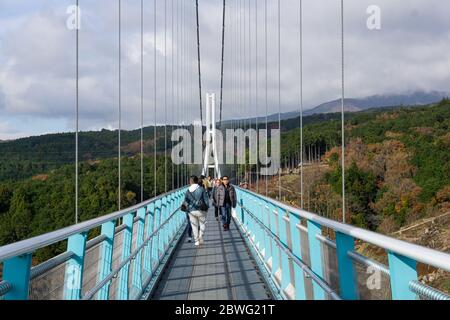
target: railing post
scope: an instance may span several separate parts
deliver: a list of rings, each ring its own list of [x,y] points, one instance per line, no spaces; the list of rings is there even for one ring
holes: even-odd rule
[[[185,213],[180,210],[179,210],[177,216],[178,216],[179,224],[178,226],[180,229],[183,224],[183,220],[184,221],[183,217],[185,217]],[[184,199],[184,195],[182,191],[179,191],[179,194],[177,207],[180,208]]]
[[[348,252],[354,250],[354,238],[345,234],[336,231],[336,240],[337,256],[339,277],[340,289],[341,297],[346,300],[357,300],[357,289],[356,285],[354,268],[353,263],[348,254]]]
[[[87,234],[85,233],[74,235],[68,238],[67,251],[70,251],[74,253],[74,255],[68,262],[66,266],[65,273],[65,279],[64,294],[65,300],[81,300],[84,269],[84,263],[86,244]]]
[[[245,214],[244,205],[243,196],[242,194],[239,200],[239,202],[241,209],[241,217],[240,221],[242,226],[244,226],[244,221],[245,217],[244,219]]]
[[[286,290],[291,282],[290,275],[289,259],[287,255],[284,250],[280,250],[281,258],[281,286],[282,290]],[[278,209],[278,227],[279,225],[278,235],[281,242],[287,247],[288,247],[286,224],[285,218],[286,211],[282,209]]]
[[[21,256],[15,257],[8,260],[4,261],[3,270],[3,280],[9,282],[11,285],[11,290],[5,294],[5,300],[27,300],[29,293],[29,283],[32,254],[26,254]]]
[[[417,262],[409,258],[392,252],[388,252],[389,267],[390,273],[390,278],[392,297],[393,300],[415,300],[417,295],[410,291],[409,286],[410,282],[417,279]]]
[[[161,251],[161,253],[164,253],[165,252],[166,244],[166,231],[167,227],[166,224],[163,228],[162,226],[161,233],[159,247]],[[167,210],[168,212],[167,203],[167,198],[165,195],[162,199],[161,216],[162,218],[160,222],[162,223],[163,225],[167,218]]]
[[[114,245],[115,229],[116,221],[109,221],[111,222],[104,223],[101,228],[101,234],[106,237],[102,244],[101,255],[101,259],[99,262],[99,274],[98,281],[101,281],[112,272],[112,267],[113,251]],[[109,300],[110,281],[105,286],[100,289],[96,299],[100,300]]]
[[[176,216],[174,216],[174,219],[171,219],[170,228],[170,233],[169,242],[172,240],[175,234],[176,230]],[[176,194],[172,194],[171,197],[171,207],[170,214],[171,216],[173,212],[174,213],[177,207],[177,198]]]
[[[154,260],[156,264],[159,264],[160,258],[160,229],[162,218],[162,210],[161,212],[162,203],[161,199],[158,199],[155,203],[155,214],[154,218],[155,220],[154,227],[154,231],[157,231],[152,241],[153,260]]]
[[[277,280],[278,280],[279,273],[280,269],[280,249],[275,241],[272,237],[270,237],[271,247],[272,264],[271,271],[273,277]],[[277,226],[278,212],[276,207],[270,204],[269,205],[269,218],[270,230],[273,234],[277,235]]]
[[[133,213],[127,213],[123,218],[123,224],[127,225],[123,232],[122,257],[122,261],[126,260],[130,256],[131,252],[132,245],[133,225],[134,216]],[[128,300],[129,296],[128,284],[129,280],[129,271],[130,263],[128,263],[119,271],[119,287],[117,300]]]
[[[174,216],[170,223],[170,233],[169,242],[172,240],[175,234],[176,228],[176,216]],[[175,212],[177,203],[177,198],[176,194],[172,194],[171,197],[171,206],[170,215]]]
[[[300,224],[300,219],[296,216],[290,213],[289,221],[292,245],[292,252],[297,258],[301,260],[303,259],[302,255],[300,230],[298,230],[297,225]],[[306,300],[306,295],[304,279],[304,273],[302,268],[295,263],[293,265],[294,270],[295,282],[295,300]]]
[[[266,234],[267,230],[263,230],[264,236],[264,246],[262,251],[264,252],[264,259],[267,264],[272,254],[271,249],[271,242],[270,237]],[[270,209],[267,205],[266,202],[263,202],[262,215],[262,221],[263,225],[269,229],[270,229],[270,224],[269,219]]]
[[[258,206],[256,201],[254,197],[251,195],[248,199],[248,204],[249,210],[252,214],[253,215],[248,215],[247,219],[246,217],[247,223],[248,233],[250,238],[253,242],[255,246],[255,248],[259,251],[260,248],[259,243],[258,233],[259,227],[256,221],[257,217]]]
[[[257,246],[260,253],[263,249],[265,244],[265,234],[263,229],[260,224],[257,224],[255,228],[255,232],[257,239]],[[257,199],[255,199],[255,210],[254,214],[256,218],[258,221],[263,223],[263,210],[264,206],[262,202]]]
[[[308,220],[307,224],[308,226],[308,235],[309,247],[311,263],[311,268],[314,273],[323,279],[323,270],[322,251],[320,239],[319,241],[316,236],[321,234],[321,227],[318,223]],[[313,284],[314,298],[316,300],[325,300],[325,293],[323,289],[313,280]]]
[[[142,290],[142,249],[136,256],[133,262],[133,267],[132,280],[133,288],[139,292]],[[137,224],[136,247],[137,248],[143,244],[144,240],[145,224],[145,220],[147,212],[146,206],[137,210],[137,217],[140,219],[136,222]]]
[[[145,276],[151,277],[153,272],[153,260],[152,251],[153,243],[153,239],[151,239],[148,243],[144,250],[144,270],[147,275]],[[152,203],[148,205],[148,210],[146,226],[146,238],[148,238],[154,232],[155,214],[155,205],[156,204]]]

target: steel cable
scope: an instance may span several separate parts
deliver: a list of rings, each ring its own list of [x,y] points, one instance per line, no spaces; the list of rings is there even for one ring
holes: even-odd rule
[[[154,28],[153,32],[154,40],[153,38],[154,46],[154,136],[154,142],[153,140],[154,146],[154,177],[153,175],[154,183],[154,192],[155,198],[157,195],[157,181],[156,177],[157,167],[157,0],[154,0]]]
[[[223,0],[223,4],[222,33],[222,38],[221,67],[221,74],[220,95],[220,109],[219,124],[219,128],[223,127],[222,126],[222,118],[223,102],[223,98],[224,72],[224,57],[225,37],[225,28],[226,8],[226,0]]]
[[[78,209],[79,201],[79,141],[79,26],[80,28],[79,21],[79,0],[77,0],[76,3],[76,122],[75,145],[75,224],[78,224],[79,214],[79,207]]]
[[[197,33],[197,47],[198,63],[198,67],[199,87],[200,109],[200,118],[201,124],[203,124],[202,95],[202,91],[201,70],[201,61],[200,42],[200,38],[199,21],[199,17],[198,0],[196,0],[196,13]]]
[[[281,5],[280,0],[278,0],[278,6],[277,10],[278,16],[278,127],[280,131],[280,136],[281,134]],[[279,199],[281,202],[281,179],[282,175],[281,174],[281,166],[279,169],[279,179],[278,183],[279,191]]]
[[[345,194],[346,190],[345,181],[345,112],[345,79],[345,67],[344,44],[345,46],[344,39],[344,0],[341,0],[341,77],[342,75],[341,84],[342,95],[341,104],[341,119],[342,153],[342,185],[342,219],[344,224],[346,221],[346,199]]]
[[[121,210],[121,133],[122,121],[121,117],[122,109],[121,102],[122,104],[122,99],[121,66],[122,68],[121,61],[121,45],[122,47],[121,40],[122,42],[121,17],[122,14],[121,9],[121,0],[118,0],[119,28],[119,38],[118,42],[119,48],[119,71],[118,98],[119,99],[118,104],[118,116],[119,120],[118,137],[118,209]]]
[[[140,54],[141,54],[141,94],[141,147],[141,183],[141,195],[140,199],[142,203],[144,200],[144,11],[144,5],[143,0],[141,0],[141,14],[140,18],[141,36],[140,40],[141,50]]]
[[[304,1],[300,0],[299,5],[300,9],[299,14],[299,38],[300,48],[299,52],[300,72],[299,71],[300,79],[300,161],[301,171],[300,175],[301,185],[301,198],[300,205],[301,209],[304,209],[304,172],[303,155],[304,151],[303,146],[303,107],[304,109],[303,102],[303,2]]]

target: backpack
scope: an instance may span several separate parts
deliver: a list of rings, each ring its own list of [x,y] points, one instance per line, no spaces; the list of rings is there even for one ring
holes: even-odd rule
[[[205,202],[204,203],[203,196],[198,200],[197,201],[193,195],[193,193],[188,190],[188,194],[192,197],[191,198],[193,205],[193,207],[197,209],[198,210],[202,211],[206,211],[210,208],[209,207]]]

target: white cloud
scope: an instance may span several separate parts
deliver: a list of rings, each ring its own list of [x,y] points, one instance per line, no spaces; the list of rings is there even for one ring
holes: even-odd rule
[[[345,9],[347,97],[355,97],[419,89],[449,91],[450,83],[450,21],[447,16],[450,8],[450,3],[437,0],[415,0],[404,2],[381,0],[347,0]],[[75,33],[66,28],[66,5],[72,3],[52,0],[45,4],[24,7],[23,3],[15,1],[2,1],[0,19],[0,114],[2,119],[41,119],[42,123],[60,122],[68,130],[73,130],[75,106]],[[154,123],[154,89],[156,85],[156,121],[161,124],[165,119],[188,123],[199,119],[195,12],[192,2],[173,0],[186,15],[186,19],[173,20],[175,31],[168,30],[166,51],[164,47],[164,1],[158,1],[157,20],[157,67],[156,84],[154,78],[153,1],[145,1],[144,68],[144,92],[145,124]],[[103,128],[118,128],[118,38],[117,5],[109,0],[99,0],[82,3],[82,28],[80,32],[80,122],[82,129]],[[322,102],[337,98],[340,93],[340,47],[339,0],[312,1],[304,2],[304,103],[310,107]],[[236,20],[235,4],[249,1],[228,2],[227,11],[224,104],[224,118],[265,114],[264,93],[264,66],[263,1],[251,0],[252,9],[258,3],[258,36],[259,54],[255,54],[255,23],[253,10],[251,24],[251,56],[239,74],[246,81],[232,77],[240,60],[230,53],[236,49],[236,40],[248,39],[248,34]],[[123,128],[137,128],[140,123],[140,23],[139,1],[123,1],[122,96]],[[298,0],[282,0],[282,111],[297,109],[299,95],[298,24]],[[219,92],[220,71],[222,0],[200,1],[200,17],[203,90]],[[270,114],[278,110],[276,1],[269,0],[268,97]],[[382,13],[382,30],[370,32],[366,27],[366,8],[372,4],[380,6]],[[167,1],[168,16],[167,25],[171,27],[172,1]],[[255,99],[256,66],[258,69],[258,110]],[[250,106],[247,85],[249,75],[252,81]],[[176,43],[178,29],[183,32],[183,42]],[[186,65],[179,74],[177,65]],[[36,126],[34,130],[49,131],[41,128]],[[178,103],[172,99],[178,95]]]

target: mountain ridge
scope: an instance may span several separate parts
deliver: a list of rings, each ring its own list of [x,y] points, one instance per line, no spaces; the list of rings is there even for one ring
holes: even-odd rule
[[[449,97],[450,93],[438,91],[416,91],[412,92],[399,94],[381,94],[360,98],[345,98],[345,112],[357,112],[372,109],[376,109],[388,107],[403,106],[422,106],[437,103],[443,99]],[[316,114],[324,114],[341,112],[341,99],[338,99],[329,101],[303,111],[303,116],[308,116]],[[286,120],[299,117],[301,113],[298,111],[292,111],[281,114],[281,120]],[[278,113],[267,116],[269,122],[278,121]],[[265,121],[266,117],[260,117],[258,118],[254,118],[240,119],[243,120],[252,120]],[[226,124],[233,120],[222,121]]]

